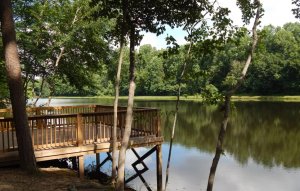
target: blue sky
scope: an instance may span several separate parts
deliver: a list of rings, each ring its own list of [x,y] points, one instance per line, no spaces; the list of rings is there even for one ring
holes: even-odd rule
[[[261,26],[265,26],[271,24],[275,26],[281,26],[288,22],[295,22],[297,21],[291,11],[293,7],[291,3],[292,0],[261,0],[265,11],[264,17],[263,15]],[[179,44],[183,44],[186,42],[183,37],[187,34],[180,29],[175,29],[167,28],[166,32],[162,35],[158,37],[154,34],[149,33],[145,34],[145,35],[140,45],[146,44],[150,44],[155,47],[159,49],[166,47],[165,39],[167,34],[171,35],[176,38]],[[231,10],[230,16],[236,25],[242,26],[243,24],[241,18],[241,13],[239,9],[236,5],[236,0],[219,0],[219,4],[222,6],[227,7]]]

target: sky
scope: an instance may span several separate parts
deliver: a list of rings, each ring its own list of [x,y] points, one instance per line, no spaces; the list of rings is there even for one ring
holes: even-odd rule
[[[292,0],[261,0],[263,7],[265,11],[262,19],[261,26],[265,26],[271,24],[275,26],[282,26],[288,22],[296,22],[297,20],[292,13],[291,9],[293,8],[293,5],[291,4]],[[158,49],[165,48],[166,46],[165,39],[167,35],[172,35],[177,41],[179,45],[185,44],[184,36],[187,34],[181,29],[171,29],[167,27],[166,32],[162,35],[158,37],[154,34],[148,33],[145,34],[143,39],[140,45],[150,44]],[[233,21],[235,25],[242,26],[243,24],[241,18],[241,12],[236,5],[236,0],[218,0],[220,6],[228,7],[231,11],[230,16]]]

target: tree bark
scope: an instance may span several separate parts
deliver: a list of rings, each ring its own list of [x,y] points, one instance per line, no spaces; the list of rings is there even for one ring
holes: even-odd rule
[[[118,65],[116,78],[115,87],[115,91],[114,110],[114,115],[113,134],[113,139],[112,137],[113,142],[112,159],[112,180],[113,186],[115,183],[117,174],[116,170],[117,164],[117,126],[118,108],[119,90],[120,79],[121,73],[121,69],[123,61],[124,49],[124,37],[122,33],[121,37],[120,46],[120,51]]]
[[[21,70],[17,47],[15,30],[12,11],[12,5],[10,0],[0,0],[1,28],[6,68],[8,79],[8,83],[13,113],[14,123],[16,130],[16,134],[17,138],[19,155],[21,168],[27,171],[32,172],[36,172],[36,162],[30,133],[28,124],[28,120],[26,110],[24,91],[21,75]]]
[[[122,143],[119,154],[118,169],[118,175],[116,189],[118,191],[124,191],[124,174],[125,166],[126,152],[131,132],[131,128],[133,117],[133,105],[134,101],[135,85],[135,28],[133,24],[132,25],[130,29],[130,59],[129,76],[129,80],[130,80],[129,84],[129,88],[128,103],[126,115],[125,129],[124,134],[122,139]]]
[[[212,191],[213,187],[214,180],[216,171],[220,157],[223,152],[223,144],[227,126],[229,120],[230,108],[230,100],[231,96],[225,96],[225,104],[224,102],[225,107],[224,116],[219,133],[218,138],[215,154],[215,156],[212,163],[209,176],[207,188],[207,191]]]
[[[172,132],[170,142],[168,156],[166,172],[165,190],[166,191],[167,185],[168,184],[169,170],[171,158],[172,152],[173,141],[175,136],[175,132],[177,121],[177,117],[179,108],[179,104],[181,93],[181,82],[183,77],[185,73],[186,68],[188,59],[190,55],[191,49],[193,44],[191,41],[189,47],[187,54],[186,53],[186,58],[183,65],[183,70],[182,68],[181,74],[178,81],[178,88],[177,93],[176,106],[175,111],[173,124],[172,128]]]
[[[257,7],[255,20],[252,29],[252,44],[245,64],[243,69],[241,73],[241,76],[236,85],[231,89],[226,92],[225,96],[224,111],[224,115],[223,119],[219,133],[214,159],[213,159],[212,163],[208,180],[207,189],[207,191],[212,191],[214,182],[215,175],[220,157],[223,152],[223,145],[230,114],[230,109],[231,97],[242,84],[244,81],[249,67],[251,63],[258,39],[257,32],[257,26],[258,26],[260,22],[262,5],[261,6],[260,0],[256,0],[258,7]]]

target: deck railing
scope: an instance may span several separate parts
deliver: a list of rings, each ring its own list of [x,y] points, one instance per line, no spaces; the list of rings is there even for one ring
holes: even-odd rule
[[[113,106],[97,105],[82,105],[78,106],[65,106],[45,107],[30,107],[26,108],[26,109],[28,116],[45,115],[64,114],[86,113],[94,112],[113,111]],[[0,119],[3,118],[12,117],[12,110],[10,109],[0,109]],[[124,110],[127,108],[119,106],[117,110]]]
[[[37,150],[49,149],[72,146],[78,146],[111,141],[113,126],[113,111],[111,106],[64,106],[66,107],[44,108],[34,109],[29,111],[37,112],[44,115],[28,116],[29,125],[34,147]],[[146,108],[136,108],[134,110],[131,137],[150,136],[160,136],[160,119],[159,110]],[[16,135],[12,117],[8,117],[0,120],[0,152],[6,152],[16,150],[17,146]],[[125,124],[126,111],[124,107],[120,107],[118,113],[118,119],[117,132],[118,140],[121,140],[124,132]]]

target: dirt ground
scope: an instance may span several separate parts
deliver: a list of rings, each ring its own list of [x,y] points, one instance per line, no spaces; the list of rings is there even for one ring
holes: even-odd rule
[[[18,168],[0,168],[0,191],[97,191],[110,191],[114,190],[109,186],[102,185],[96,181],[87,179],[81,180],[77,177],[77,172],[67,169],[63,169],[57,168],[51,167],[53,168],[40,168],[38,173],[33,175],[32,174],[28,174],[22,171]]]

